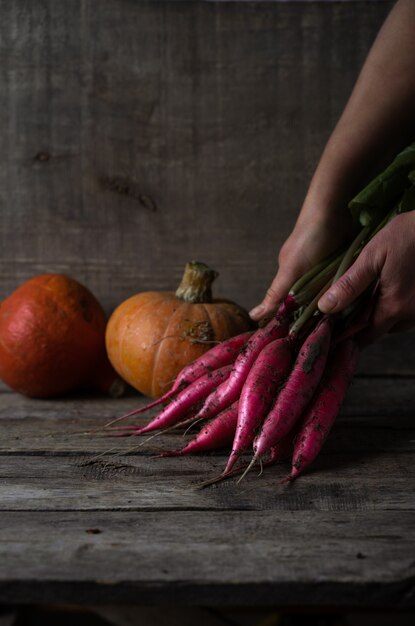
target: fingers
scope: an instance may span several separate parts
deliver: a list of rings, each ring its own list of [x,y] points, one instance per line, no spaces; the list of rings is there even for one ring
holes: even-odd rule
[[[248,313],[253,320],[257,321],[273,313],[277,308],[280,303],[286,296],[292,285],[298,277],[291,272],[287,273],[286,270],[283,275],[280,269],[267,291],[263,301]]]
[[[273,314],[298,278],[324,258],[334,252],[343,241],[346,231],[339,237],[334,233],[332,227],[324,221],[313,219],[304,221],[298,221],[293,231],[282,247],[279,254],[279,269],[264,298],[260,304],[250,311],[251,318],[256,321]]]
[[[250,311],[249,315],[253,320],[258,321],[273,314],[284,299],[295,282],[304,272],[312,266],[315,261],[314,257],[308,257],[304,251],[311,249],[309,239],[313,234],[309,228],[304,231],[299,233],[295,229],[284,243],[279,252],[278,259],[279,267],[278,271],[266,293],[265,297],[260,304]]]
[[[350,268],[346,272],[320,299],[318,303],[318,307],[322,313],[337,313],[342,311],[348,306],[371,285],[374,280],[378,278],[379,270],[375,265],[369,246],[359,256]]]

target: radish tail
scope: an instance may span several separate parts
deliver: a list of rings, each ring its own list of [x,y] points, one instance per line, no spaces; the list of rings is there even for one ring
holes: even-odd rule
[[[237,482],[238,485],[244,478],[248,473],[254,465],[258,459],[258,455],[255,455],[247,467],[242,475]]]
[[[132,416],[137,415],[148,410],[165,402],[170,399],[180,391],[177,389],[174,390],[172,389],[161,397],[148,404],[143,407],[141,407],[119,417],[105,424],[103,428],[107,428],[120,421],[127,418]]]
[[[208,486],[215,484],[239,474],[243,473],[247,469],[248,465],[247,463],[241,467],[233,468],[232,470],[225,472],[224,470],[222,473],[197,485],[197,489],[198,488],[202,489]]]

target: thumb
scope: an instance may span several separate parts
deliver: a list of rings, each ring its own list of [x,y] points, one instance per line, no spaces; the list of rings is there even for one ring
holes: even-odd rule
[[[337,313],[348,307],[361,294],[369,287],[374,280],[378,278],[378,273],[373,263],[370,255],[363,251],[352,265],[330,288],[320,299],[318,303],[318,307],[322,313]]]

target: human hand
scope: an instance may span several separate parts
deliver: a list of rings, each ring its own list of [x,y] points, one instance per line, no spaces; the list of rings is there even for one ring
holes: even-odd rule
[[[250,317],[256,321],[267,317],[274,313],[280,303],[285,297],[296,280],[320,261],[331,254],[350,238],[352,231],[352,219],[345,210],[344,215],[336,216],[335,228],[333,228],[333,219],[322,215],[308,214],[304,217],[305,210],[298,219],[294,229],[280,250],[278,259],[279,265],[278,271],[266,293],[262,302],[250,312]]]
[[[359,334],[359,343],[363,346],[371,343],[386,333],[407,330],[415,326],[415,211],[397,216],[371,239],[350,268],[324,295],[317,304],[323,313],[338,313],[347,307],[377,279],[379,280],[375,305],[367,328]]]

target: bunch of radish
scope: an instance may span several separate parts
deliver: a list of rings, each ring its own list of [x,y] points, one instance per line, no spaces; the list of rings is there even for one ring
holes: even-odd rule
[[[294,285],[274,316],[265,326],[253,332],[243,334],[218,344],[179,374],[171,390],[160,399],[106,425],[114,435],[139,435],[201,423],[201,429],[197,436],[181,450],[163,452],[161,456],[177,456],[231,446],[229,459],[219,478],[224,478],[249,469],[259,459],[268,465],[292,456],[292,468],[287,480],[296,479],[317,457],[336,419],[357,366],[359,352],[357,335],[368,324],[376,295],[376,285],[372,285],[369,291],[342,315],[324,316],[317,310],[317,303],[322,295],[350,266],[370,238],[400,211],[415,209],[415,143],[398,155],[390,166],[364,189],[349,205],[354,215],[359,218],[362,227],[355,239],[346,250],[338,251],[308,272]],[[113,423],[161,404],[166,405],[146,426],[121,425]],[[240,457],[252,447],[253,457],[248,466]]]
[[[232,445],[231,455],[221,477],[229,476],[243,453],[253,444],[255,462],[259,458],[274,462],[285,458],[292,449],[295,440],[292,477],[296,477],[316,456],[336,417],[357,363],[357,345],[353,338],[345,339],[331,349],[334,324],[332,318],[315,316],[311,322],[312,328],[304,338],[299,331],[303,323],[294,322],[290,327],[293,306],[285,304],[267,325],[254,332],[238,336],[218,345],[181,372],[172,389],[164,397],[123,417],[130,417],[157,405],[167,403],[161,411],[145,426],[108,424],[114,435],[141,435],[155,431],[162,432],[173,427],[184,427],[203,420],[201,429],[196,438],[180,450],[164,452],[162,456],[178,456]],[[229,354],[233,350],[233,363],[229,363]]]

